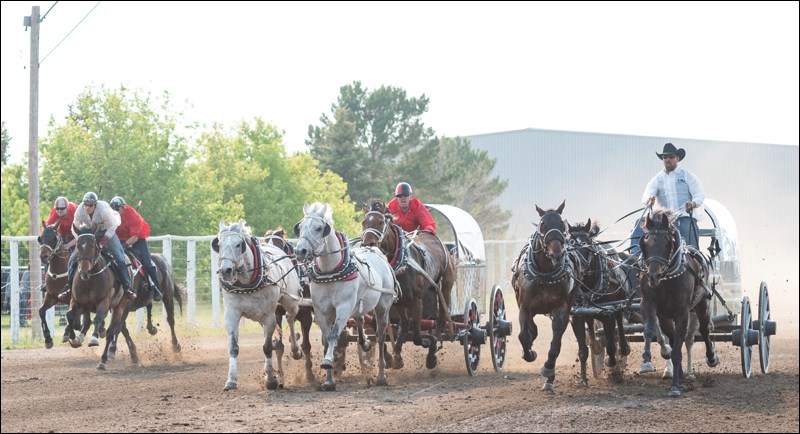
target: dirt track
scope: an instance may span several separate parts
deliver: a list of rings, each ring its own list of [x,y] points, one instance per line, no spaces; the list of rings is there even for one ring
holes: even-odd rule
[[[142,333],[135,337],[143,363],[133,367],[124,344],[107,372],[96,371],[100,350],[86,348],[72,349],[63,344],[52,349],[2,351],[2,432],[284,432],[307,431],[342,432],[529,432],[545,431],[622,432],[798,432],[798,337],[796,325],[778,325],[778,335],[773,337],[770,374],[761,375],[755,346],[752,379],[742,378],[739,349],[724,341],[716,346],[723,364],[713,369],[704,366],[701,345],[695,345],[695,366],[699,375],[681,399],[667,399],[668,382],[655,374],[638,375],[640,343],[632,343],[634,350],[620,384],[605,378],[591,380],[588,389],[575,385],[577,347],[570,331],[566,334],[557,372],[555,394],[540,391],[544,379],[538,375],[549,340],[549,319],[536,317],[543,335],[533,345],[541,357],[531,364],[522,361],[515,322],[504,373],[494,373],[488,351],[484,350],[478,375],[470,378],[465,371],[462,345],[448,342],[439,353],[440,366],[430,371],[424,368],[423,350],[406,347],[406,367],[400,371],[389,371],[389,387],[368,386],[356,368],[354,351],[348,351],[348,366],[334,392],[321,392],[304,382],[300,361],[288,360],[286,389],[265,391],[262,378],[261,339],[253,334],[242,339],[239,362],[239,389],[223,393],[227,372],[227,350],[225,337],[199,338],[179,334],[184,351],[174,356],[163,329],[155,338]],[[314,344],[315,364],[320,360],[321,350],[318,340]]]

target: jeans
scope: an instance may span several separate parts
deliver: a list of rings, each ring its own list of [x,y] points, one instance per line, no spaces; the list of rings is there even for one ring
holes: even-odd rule
[[[691,217],[679,217],[674,223],[683,239],[687,245],[692,246],[699,250],[699,235],[697,221]],[[632,256],[640,251],[639,246],[639,240],[643,234],[643,232],[638,220],[630,237],[631,239],[631,246],[630,250]]]
[[[156,267],[152,260],[146,240],[142,239],[138,239],[131,247],[131,249],[149,275],[153,283],[158,287],[159,285],[158,275]]]

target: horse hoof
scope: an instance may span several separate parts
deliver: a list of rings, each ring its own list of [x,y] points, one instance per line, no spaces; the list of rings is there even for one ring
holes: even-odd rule
[[[68,335],[64,335],[62,338],[62,343],[70,342],[69,341],[70,339]]]
[[[388,382],[386,376],[382,376],[384,377],[378,377],[375,382],[376,386],[388,386]]]
[[[99,341],[98,338],[94,337],[93,337],[89,340],[88,345],[90,347],[98,346],[99,345]]]
[[[134,365],[138,365],[140,361],[138,357],[133,355],[131,357],[131,363]]]
[[[336,386],[335,383],[324,383],[320,386],[320,390],[323,391],[334,391],[336,390]]]
[[[432,369],[436,367],[437,365],[437,358],[435,354],[429,354],[426,358],[426,368],[428,369]]]
[[[178,353],[181,352],[181,345],[176,343],[174,343],[172,348],[174,353]]]
[[[115,352],[108,351],[110,352],[107,353],[107,357],[109,361],[111,361],[115,360]]]
[[[554,392],[554,385],[551,383],[547,383],[546,381],[542,387],[542,391],[549,392]]]
[[[333,363],[332,361],[328,359],[324,359],[320,365],[321,369],[330,370],[328,369],[333,369]]]
[[[271,379],[273,380],[267,380],[266,385],[267,389],[270,390],[277,390],[278,388],[278,381],[275,379]]]
[[[102,339],[106,338],[107,332],[106,334],[106,330],[103,330],[98,333],[98,334],[101,339]]]
[[[670,397],[674,398],[676,397],[680,397],[682,394],[681,389],[678,387],[673,387],[670,389],[669,396]]]
[[[101,362],[97,365],[96,369],[102,371],[106,371],[107,367],[106,364]]]
[[[547,367],[543,366],[540,371],[540,373],[542,376],[547,378],[552,377],[555,375],[555,370],[553,369],[545,368]]]
[[[50,339],[45,342],[45,346],[48,350],[49,349],[53,348],[54,345],[52,339]]]
[[[640,366],[640,370],[639,373],[647,373],[654,372],[655,370],[654,365],[650,362],[645,362]]]
[[[715,354],[714,357],[712,359],[708,359],[707,361],[707,365],[710,367],[715,367],[719,365],[719,359]]]
[[[534,351],[530,350],[528,351],[524,351],[523,355],[523,359],[527,362],[531,362],[535,361],[537,357],[537,353]]]
[[[366,340],[364,344],[363,343],[362,348],[364,352],[368,352],[371,350],[373,346],[372,341],[368,340]]]
[[[402,369],[404,366],[404,362],[402,358],[400,357],[392,357],[390,365],[388,362],[387,364],[387,368],[398,370],[396,369]]]
[[[302,350],[298,350],[300,351],[292,352],[292,358],[295,360],[299,360],[303,358],[304,356]]]
[[[148,326],[147,329],[149,334],[152,335],[156,335],[158,331],[158,330],[156,327],[152,326]]]
[[[223,391],[225,391],[237,389],[237,383],[235,382],[229,382],[231,381],[227,382],[224,388],[223,387]]]
[[[666,360],[671,358],[671,354],[672,350],[670,345],[666,344],[661,348],[661,357]]]
[[[76,339],[76,340],[69,339],[69,343],[72,348],[78,348],[82,346],[82,342]]]

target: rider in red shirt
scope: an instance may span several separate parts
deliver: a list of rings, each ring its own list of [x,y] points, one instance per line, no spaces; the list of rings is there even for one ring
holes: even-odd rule
[[[424,205],[416,198],[412,196],[412,190],[410,185],[404,181],[397,184],[395,191],[395,198],[388,203],[387,207],[393,215],[393,222],[401,227],[404,231],[409,232],[417,230],[427,231],[436,234],[437,226],[435,221],[430,213]]]
[[[112,209],[119,213],[121,222],[116,229],[116,233],[124,248],[130,248],[146,270],[153,284],[153,301],[161,301],[163,296],[159,288],[158,272],[152,260],[146,241],[150,234],[150,228],[148,224],[136,210],[130,206],[126,204],[123,198],[119,196],[115,196],[109,203]]]
[[[76,242],[74,237],[71,231],[77,204],[70,202],[63,196],[56,199],[48,217],[44,223],[49,226],[59,221],[59,225],[56,231],[62,240],[61,250],[68,250],[74,246]]]

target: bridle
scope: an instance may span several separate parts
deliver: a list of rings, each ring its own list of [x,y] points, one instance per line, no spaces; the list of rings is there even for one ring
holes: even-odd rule
[[[369,233],[370,234],[374,235],[377,239],[376,245],[380,245],[387,233],[389,227],[388,222],[384,214],[378,211],[370,211],[365,214],[365,221],[369,218],[371,214],[380,216],[382,225],[382,227],[380,230],[370,227],[363,229],[361,236],[363,241]]]

